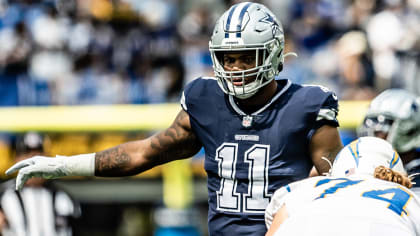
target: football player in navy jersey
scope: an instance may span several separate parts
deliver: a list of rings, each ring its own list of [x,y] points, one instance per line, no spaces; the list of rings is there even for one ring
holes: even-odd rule
[[[187,85],[182,95],[181,102],[182,108],[170,127],[146,139],[125,143],[110,149],[95,153],[67,157],[61,156],[50,158],[39,156],[16,164],[8,170],[7,175],[19,170],[16,186],[19,190],[27,179],[36,176],[47,178],[54,178],[71,175],[88,176],[124,176],[137,174],[158,165],[175,160],[191,157],[203,147],[205,151],[205,167],[208,177],[208,200],[209,204],[208,225],[210,235],[264,235],[266,231],[264,220],[264,211],[269,202],[273,191],[291,182],[307,177],[313,165],[320,174],[329,171],[328,162],[322,159],[333,160],[342,146],[337,127],[338,102],[335,94],[323,87],[297,85],[286,79],[276,80],[275,78],[282,69],[284,60],[284,38],[282,26],[271,11],[261,4],[245,2],[234,5],[222,15],[216,24],[209,45],[214,67],[215,78],[198,78]]]

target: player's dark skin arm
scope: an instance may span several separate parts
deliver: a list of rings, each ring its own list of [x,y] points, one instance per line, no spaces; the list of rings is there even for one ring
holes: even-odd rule
[[[106,150],[96,153],[95,158],[95,176],[102,176],[106,177],[113,176],[125,176],[137,174],[161,164],[175,160],[189,158],[198,152],[202,146],[191,129],[189,115],[182,109],[170,127],[146,139],[136,141],[128,142]]]
[[[343,147],[339,133],[337,128],[329,125],[324,125],[317,130],[313,136],[310,143],[310,151],[313,163],[315,167],[316,172],[312,171],[311,176],[317,175],[317,172],[321,175],[324,173],[328,173],[330,166],[327,161],[323,160],[322,157],[326,157],[333,164],[334,160],[338,153]]]

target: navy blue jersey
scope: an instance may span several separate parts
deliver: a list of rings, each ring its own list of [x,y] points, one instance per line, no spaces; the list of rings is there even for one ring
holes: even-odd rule
[[[264,211],[270,200],[271,196],[275,190],[291,182],[307,177],[313,165],[309,151],[309,144],[312,136],[319,127],[326,124],[338,126],[336,118],[338,107],[336,96],[331,92],[319,86],[303,86],[292,83],[288,80],[278,80],[279,90],[268,104],[252,114],[246,114],[236,104],[233,97],[223,93],[219,87],[216,80],[212,78],[200,78],[193,81],[186,86],[181,103],[184,110],[189,114],[191,126],[193,131],[201,142],[205,150],[205,167],[208,177],[208,188],[209,202],[208,225],[210,235],[264,235],[266,231],[264,220]]]

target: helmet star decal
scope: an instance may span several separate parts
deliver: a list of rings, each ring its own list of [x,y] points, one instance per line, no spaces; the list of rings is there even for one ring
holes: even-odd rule
[[[278,23],[269,13],[265,12],[265,16],[259,20],[259,22],[264,23],[270,24],[272,29],[272,32],[273,36],[276,35],[276,34],[279,29],[281,33],[283,33],[280,29],[280,27]]]

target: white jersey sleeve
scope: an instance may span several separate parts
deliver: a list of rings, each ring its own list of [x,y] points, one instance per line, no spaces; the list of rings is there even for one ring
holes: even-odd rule
[[[312,177],[314,178],[310,178],[295,182],[294,182],[283,187],[275,191],[270,202],[265,211],[265,221],[267,229],[271,226],[274,216],[277,212],[283,205],[286,197],[289,193],[296,191],[301,188],[305,188],[305,186],[309,186],[320,178],[323,178],[321,177]]]

